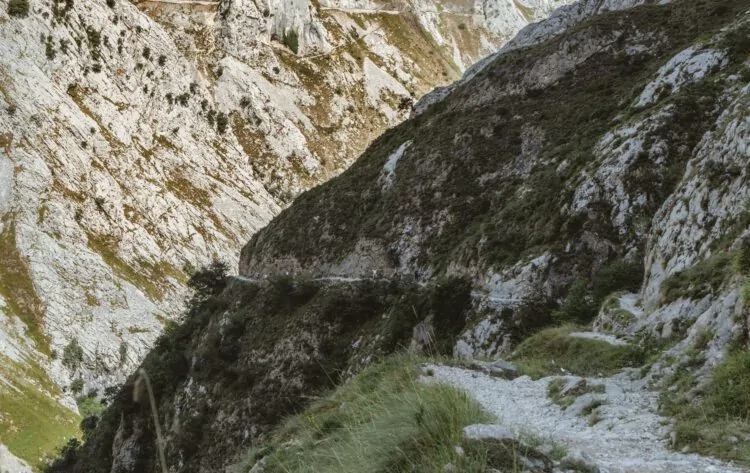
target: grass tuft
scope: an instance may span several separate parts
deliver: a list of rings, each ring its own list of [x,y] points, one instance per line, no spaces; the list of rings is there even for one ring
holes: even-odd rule
[[[266,472],[282,472],[286,473],[319,472],[333,473],[430,472],[441,471],[446,464],[451,463],[460,471],[484,471],[487,451],[472,451],[461,457],[454,447],[460,444],[462,428],[467,425],[486,422],[492,420],[466,395],[450,387],[422,384],[415,377],[415,361],[406,357],[393,357],[365,370],[351,381],[330,395],[322,398],[302,413],[293,417],[280,427],[269,444],[251,451],[235,471],[246,472],[256,461],[265,456]]]
[[[699,403],[692,402],[670,403],[675,417],[676,448],[680,449],[686,446],[699,453],[734,461],[744,466],[750,466],[750,443],[743,440],[750,435],[750,361],[750,352],[746,350],[739,350],[729,354],[723,362],[716,367],[711,382],[704,388],[705,396]],[[690,389],[691,383],[676,386],[678,390]]]
[[[716,291],[732,272],[732,256],[726,252],[717,252],[700,262],[684,270],[672,275],[662,282],[661,286],[662,302],[667,304],[684,297],[695,299],[699,299]]]
[[[519,373],[536,379],[563,372],[583,376],[611,375],[623,368],[641,366],[646,360],[646,353],[639,347],[627,345],[623,346],[614,345],[598,340],[570,337],[569,334],[574,331],[574,326],[563,326],[544,330],[528,338],[519,345],[512,358],[519,368]]]

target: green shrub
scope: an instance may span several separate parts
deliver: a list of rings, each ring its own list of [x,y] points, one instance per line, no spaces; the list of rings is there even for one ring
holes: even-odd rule
[[[732,60],[736,62],[742,62],[750,53],[750,25],[745,24],[741,27],[727,32],[719,46],[727,50]]]
[[[597,315],[598,305],[589,293],[587,280],[578,280],[571,285],[563,302],[560,307],[552,312],[552,317],[559,322],[566,323],[579,323],[584,324],[590,322]]]
[[[216,120],[217,130],[220,134],[224,134],[226,131],[229,122],[228,117],[225,113],[221,112],[220,112],[216,114]]]
[[[742,350],[731,354],[715,369],[708,393],[707,403],[719,416],[742,419],[750,419],[750,351]]]
[[[219,294],[224,290],[227,284],[228,276],[228,266],[224,261],[215,260],[208,265],[193,273],[187,283],[188,288],[193,291],[193,298],[198,301],[202,301]]]
[[[554,324],[554,320],[552,315],[558,306],[554,299],[540,291],[531,294],[524,298],[522,302],[516,307],[511,309],[507,308],[502,311],[500,315],[503,321],[508,327],[507,332],[514,344],[520,342],[527,337],[540,330]]]
[[[79,344],[76,338],[73,338],[64,349],[63,352],[62,362],[64,366],[71,370],[75,370],[79,368],[82,361],[84,353],[82,348]]]
[[[56,56],[56,52],[54,46],[53,39],[51,35],[50,34],[47,38],[45,45],[45,53],[48,60],[54,60]]]
[[[71,382],[70,389],[73,394],[77,394],[81,393],[84,387],[84,383],[82,379],[81,378],[77,378]]]
[[[30,8],[29,0],[10,0],[8,7],[8,15],[16,17],[24,17],[28,16]]]
[[[294,29],[288,29],[284,31],[282,41],[290,50],[296,54],[298,53],[299,43],[299,37],[297,31]]]
[[[635,261],[617,260],[611,262],[603,266],[592,279],[593,295],[596,301],[600,302],[610,294],[616,291],[622,291],[635,292],[639,290],[643,280],[644,269],[641,257],[636,259]]]
[[[106,408],[105,404],[98,400],[95,395],[90,394],[86,396],[81,396],[76,399],[76,402],[80,413],[83,418],[94,416],[100,416]]]
[[[750,242],[743,241],[740,249],[734,254],[733,261],[734,267],[737,273],[745,276],[750,275]]]
[[[82,444],[77,438],[71,438],[64,446],[60,448],[58,455],[44,470],[45,473],[62,473],[69,472],[72,467],[76,464]]]
[[[675,384],[673,390],[683,391],[683,402],[669,404],[676,418],[675,428],[677,449],[689,446],[696,452],[735,461],[745,466],[750,466],[750,446],[745,443],[734,444],[728,439],[735,437],[742,439],[750,434],[750,368],[750,352],[746,350],[738,350],[727,355],[723,362],[716,367],[711,382],[704,388],[705,396],[700,403],[685,401],[685,394],[692,384]],[[664,397],[667,401],[675,396],[674,392],[666,392]]]
[[[603,341],[568,336],[575,329],[571,325],[544,330],[530,337],[520,344],[514,353],[512,358],[517,364],[521,372],[535,378],[566,372],[582,376],[610,375],[623,368],[641,366],[646,360],[646,354],[641,348],[629,345],[612,345]]]
[[[661,287],[662,303],[670,303],[682,297],[694,299],[699,299],[718,290],[731,273],[731,258],[729,253],[720,251],[690,267],[672,275],[663,281]]]

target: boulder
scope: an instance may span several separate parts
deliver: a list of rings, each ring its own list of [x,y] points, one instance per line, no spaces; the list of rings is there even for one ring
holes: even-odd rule
[[[32,473],[32,468],[24,461],[16,457],[9,451],[5,445],[0,444],[0,472],[5,473],[5,472],[18,473]]]
[[[600,470],[593,460],[584,452],[579,450],[570,450],[567,454],[560,462],[560,466],[565,469],[573,470],[580,473],[600,473]]]
[[[467,363],[473,363],[473,350],[467,342],[463,340],[458,340],[454,348],[453,356],[456,360]]]
[[[552,473],[552,463],[549,457],[521,441],[511,432],[501,425],[481,424],[474,424],[464,428],[462,437],[464,448],[467,452],[486,454],[488,468],[503,471],[511,471],[521,464],[526,472],[533,473]]]
[[[515,379],[518,375],[518,371],[515,365],[502,359],[498,359],[490,362],[476,361],[472,364],[473,367],[482,371],[492,376],[508,379]]]

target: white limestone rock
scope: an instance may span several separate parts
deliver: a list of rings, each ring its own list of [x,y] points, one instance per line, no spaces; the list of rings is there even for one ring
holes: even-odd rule
[[[0,444],[0,473],[32,473],[32,469],[30,465],[24,461],[14,456],[5,445]]]

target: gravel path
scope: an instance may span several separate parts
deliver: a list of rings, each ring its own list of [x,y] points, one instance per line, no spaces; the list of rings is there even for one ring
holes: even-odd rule
[[[736,473],[749,471],[722,463],[714,459],[693,454],[682,454],[668,450],[666,443],[670,433],[669,421],[657,414],[657,393],[642,389],[624,373],[613,378],[589,379],[589,383],[605,384],[606,403],[596,410],[600,421],[591,427],[588,419],[563,410],[548,399],[547,385],[554,377],[534,381],[525,376],[510,381],[493,377],[470,370],[439,365],[427,365],[435,375],[422,377],[425,382],[447,384],[466,391],[487,411],[497,417],[498,423],[517,434],[531,434],[581,452],[593,459],[603,473]]]

